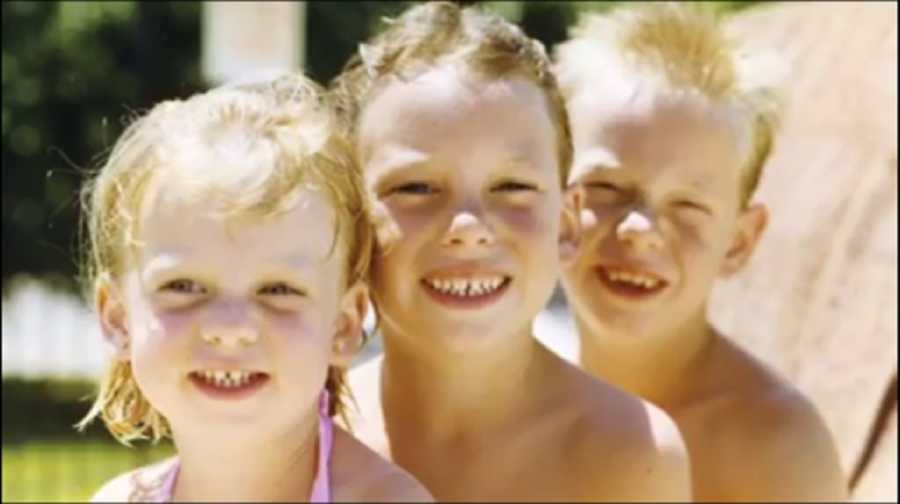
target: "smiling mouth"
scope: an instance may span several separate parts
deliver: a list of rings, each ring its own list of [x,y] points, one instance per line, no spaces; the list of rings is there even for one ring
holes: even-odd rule
[[[433,299],[443,304],[455,307],[471,308],[484,306],[500,298],[507,290],[512,281],[511,276],[501,275],[487,275],[479,277],[426,277],[421,282]]]
[[[206,394],[217,398],[230,399],[238,399],[250,395],[263,386],[269,379],[269,375],[263,372],[240,370],[199,370],[189,373],[189,378],[191,382]]]
[[[595,270],[602,283],[610,290],[616,294],[630,298],[644,298],[653,296],[664,290],[668,286],[668,282],[660,277],[649,273],[613,267],[598,266]]]

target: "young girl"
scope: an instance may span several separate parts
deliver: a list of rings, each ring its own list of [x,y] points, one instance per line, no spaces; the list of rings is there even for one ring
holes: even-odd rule
[[[411,476],[382,459],[332,423],[332,416],[343,410],[343,371],[361,342],[361,325],[367,304],[366,276],[371,246],[370,226],[356,166],[346,143],[335,132],[332,111],[318,87],[303,78],[286,78],[245,89],[224,87],[188,99],[162,102],[128,128],[115,146],[108,161],[86,189],[89,245],[89,272],[103,334],[115,346],[115,360],[101,386],[99,397],[80,426],[99,416],[119,441],[171,436],[179,454],[175,458],[119,476],[105,485],[93,498],[99,501],[238,501],[425,500],[430,496]]]
[[[575,215],[578,200],[563,202],[562,190],[572,153],[566,114],[542,46],[502,19],[441,2],[416,6],[394,21],[388,30],[364,46],[335,83],[362,163],[366,185],[377,209],[379,248],[374,259],[372,282],[384,340],[384,358],[354,371],[350,380],[362,414],[351,419],[362,440],[419,478],[440,500],[571,501],[681,500],[690,498],[687,462],[679,434],[667,416],[650,405],[594,379],[558,357],[533,338],[530,325],[552,293],[557,278],[560,250],[572,250],[578,239]]]

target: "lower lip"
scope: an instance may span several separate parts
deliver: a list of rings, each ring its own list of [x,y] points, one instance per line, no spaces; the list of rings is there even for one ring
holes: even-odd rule
[[[646,288],[633,285],[623,282],[617,282],[610,279],[602,268],[598,266],[595,270],[596,275],[607,290],[620,297],[632,300],[646,300],[654,297],[660,294],[669,285],[665,282],[662,282],[655,287],[651,288]]]
[[[485,307],[497,301],[508,289],[513,280],[507,277],[502,284],[495,290],[487,294],[468,296],[459,296],[439,291],[433,288],[424,281],[422,283],[431,298],[441,304],[452,308],[469,309],[476,309]]]
[[[217,386],[192,374],[189,377],[190,381],[204,394],[217,399],[226,400],[240,400],[249,397],[261,389],[267,383],[269,379],[268,375],[260,375],[251,379],[245,384],[231,387]]]

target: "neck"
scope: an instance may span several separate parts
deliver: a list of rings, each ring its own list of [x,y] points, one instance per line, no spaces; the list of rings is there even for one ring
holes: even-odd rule
[[[382,366],[381,385],[382,402],[387,429],[403,433],[405,439],[424,438],[436,440],[491,432],[493,428],[501,428],[536,399],[541,368],[546,365],[549,352],[535,340],[527,328],[500,343],[468,352],[450,353],[432,352],[426,355],[418,348],[411,348],[403,343],[404,338],[398,338],[396,332],[386,327],[384,331],[384,358]]]
[[[706,320],[705,309],[681,323],[656,334],[628,334],[589,326],[581,316],[575,317],[581,345],[580,366],[591,374],[652,402],[664,409],[671,409],[689,399],[703,363],[718,340],[718,336]]]
[[[317,464],[318,416],[314,410],[312,416],[304,421],[303,425],[286,433],[266,439],[254,439],[241,442],[204,439],[197,436],[174,436],[180,462],[180,468],[171,501],[295,501],[309,499]]]

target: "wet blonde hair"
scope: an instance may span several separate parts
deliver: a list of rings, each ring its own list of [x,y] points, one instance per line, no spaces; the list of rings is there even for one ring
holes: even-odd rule
[[[748,202],[758,184],[763,167],[772,149],[783,98],[775,82],[777,77],[773,67],[765,68],[761,59],[742,53],[738,41],[728,33],[719,15],[707,5],[669,2],[622,6],[604,14],[593,13],[583,16],[571,31],[571,39],[555,47],[556,72],[564,95],[569,100],[582,88],[601,94],[603,89],[590,88],[590,77],[601,72],[635,72],[666,90],[698,93],[714,103],[721,103],[739,112],[740,119],[749,133],[745,139],[750,151],[741,175],[740,195],[744,204]]]
[[[298,191],[303,188],[321,191],[331,200],[336,219],[331,254],[340,243],[346,253],[343,279],[347,287],[366,279],[374,241],[361,175],[349,143],[344,140],[335,122],[336,113],[320,87],[302,76],[286,76],[265,83],[215,89],[189,98],[162,102],[130,124],[115,144],[104,166],[84,185],[82,201],[86,218],[84,281],[90,297],[95,296],[101,284],[114,282],[126,270],[131,250],[140,245],[137,240],[140,209],[151,181],[165,177],[178,177],[179,188],[195,199],[216,195],[223,203],[222,218],[261,218],[290,210],[295,204]],[[172,436],[167,420],[151,406],[138,387],[129,362],[117,360],[108,369],[91,410],[77,426],[82,429],[98,415],[115,438],[127,445],[131,440]],[[188,166],[169,162],[175,156],[193,149],[227,149],[251,164],[237,170]],[[329,414],[344,414],[342,399],[347,393],[342,369],[331,366],[325,383],[330,397]],[[236,131],[238,141],[224,135]]]
[[[359,119],[366,104],[372,100],[377,92],[395,79],[407,79],[436,66],[449,63],[462,65],[480,77],[495,80],[512,77],[523,77],[538,86],[546,96],[549,115],[555,127],[561,186],[565,186],[572,158],[572,143],[565,103],[556,82],[551,63],[542,43],[529,37],[517,26],[496,15],[488,14],[473,7],[463,8],[451,2],[429,2],[410,8],[396,19],[388,20],[388,28],[360,47],[347,63],[342,72],[332,83],[332,90],[341,109],[344,125],[351,138],[355,138]]]

